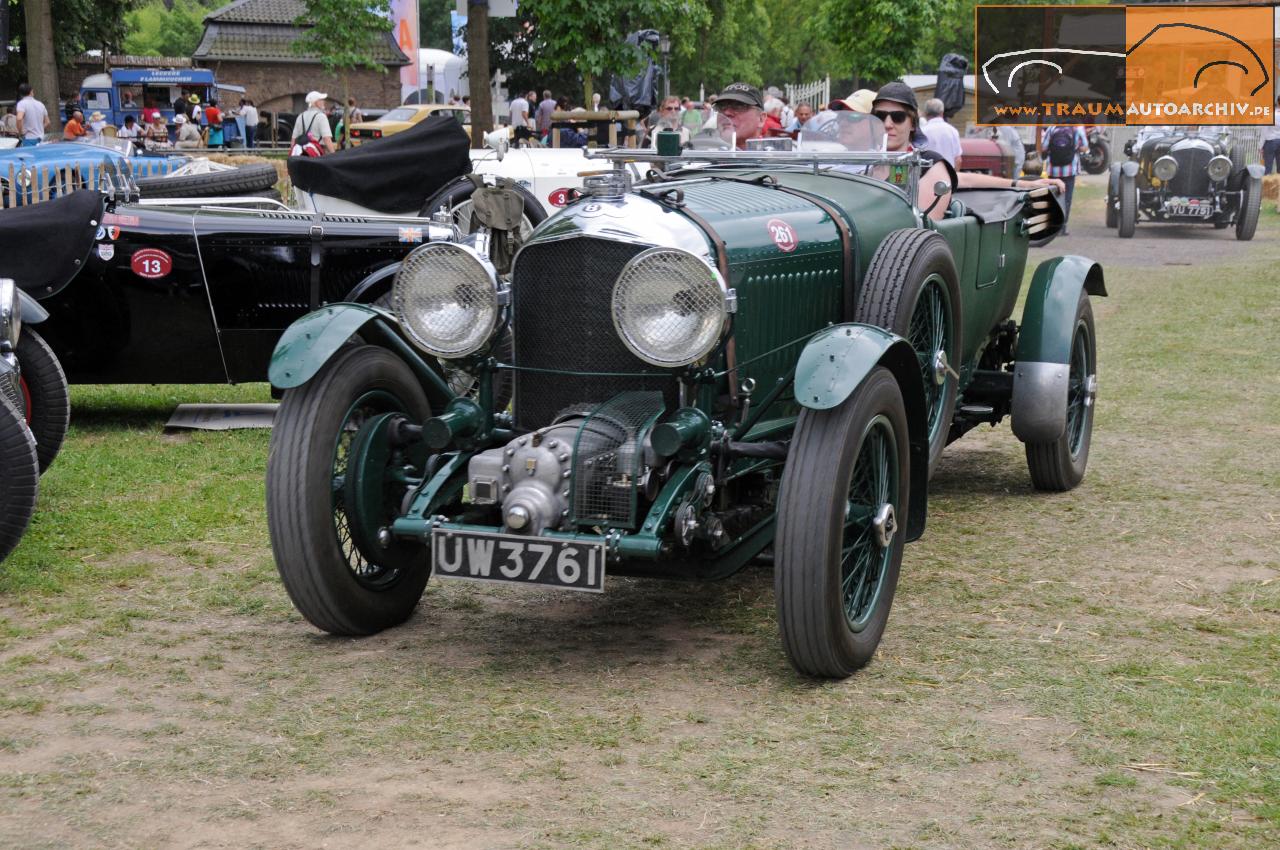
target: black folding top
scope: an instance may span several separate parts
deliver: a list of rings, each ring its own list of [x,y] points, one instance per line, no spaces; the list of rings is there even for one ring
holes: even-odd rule
[[[428,197],[452,179],[470,172],[469,139],[461,124],[453,117],[433,115],[404,131],[326,156],[312,158],[295,156],[288,159],[288,171],[293,185],[302,190],[335,197],[385,213],[418,212]]]
[[[83,266],[94,244],[103,209],[103,196],[97,191],[82,190],[71,192],[49,201],[0,210],[0,277],[15,279],[17,285],[38,299],[54,294],[69,282]]]

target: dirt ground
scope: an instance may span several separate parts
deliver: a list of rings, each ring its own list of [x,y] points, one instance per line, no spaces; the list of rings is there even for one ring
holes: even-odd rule
[[[1211,287],[1217,265],[1280,261],[1275,226],[1248,245],[1211,228],[1141,226],[1131,241],[1104,229],[1096,185],[1078,200],[1069,236],[1033,253],[1031,263],[1068,251],[1103,260],[1112,296],[1097,303],[1103,382],[1089,478],[1076,492],[1045,497],[1031,492],[1020,447],[1005,427],[983,430],[950,447],[932,487],[928,534],[908,548],[888,633],[872,666],[842,684],[800,680],[787,665],[775,632],[771,573],[757,568],[711,586],[614,579],[602,597],[435,582],[407,625],[361,641],[321,636],[294,612],[277,580],[261,522],[236,535],[83,560],[83,570],[115,577],[81,592],[0,598],[0,845],[7,847],[364,848],[664,847],[881,848],[1278,847],[1280,768],[1275,716],[1280,530],[1275,368],[1254,381],[1202,387],[1179,405],[1176,377],[1144,358],[1195,369],[1169,352],[1178,343],[1158,305],[1170,274],[1194,263]],[[1259,327],[1225,335],[1216,346],[1276,346],[1275,296]],[[74,524],[70,500],[43,506]],[[1197,316],[1213,305],[1191,298]]]

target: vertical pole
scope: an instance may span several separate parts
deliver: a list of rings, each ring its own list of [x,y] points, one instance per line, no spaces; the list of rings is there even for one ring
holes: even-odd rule
[[[59,88],[56,57],[54,50],[54,32],[52,20],[52,0],[25,0],[26,10],[26,37],[23,49],[27,59],[29,81],[37,98],[45,105],[50,119],[49,132],[56,132],[62,129],[63,116],[58,108]]]
[[[488,0],[468,0],[467,41],[469,86],[471,99],[471,148],[476,149],[483,148],[485,134],[493,130],[493,112],[489,52]]]

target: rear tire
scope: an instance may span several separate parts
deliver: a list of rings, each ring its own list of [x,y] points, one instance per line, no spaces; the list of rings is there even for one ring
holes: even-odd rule
[[[1123,238],[1131,238],[1134,234],[1136,228],[1138,213],[1136,177],[1121,173],[1118,188],[1119,197],[1118,210],[1118,237]]]
[[[23,535],[35,510],[39,478],[39,467],[34,439],[21,414],[4,398],[0,396],[0,470],[4,470],[0,477],[0,561],[4,560],[15,548]]]
[[[28,398],[27,420],[32,434],[36,441],[40,472],[44,472],[54,460],[65,438],[69,422],[69,390],[65,374],[56,356],[44,339],[27,326],[22,333],[15,351],[21,370],[21,383]]]
[[[871,660],[884,632],[899,576],[904,544],[910,480],[907,420],[901,390],[891,372],[878,366],[842,405],[823,411],[801,409],[779,492],[777,536],[775,540],[775,592],[780,631],[785,651],[796,670],[814,677],[846,678]],[[877,528],[887,532],[887,542]]]
[[[1026,444],[1024,448],[1032,483],[1037,490],[1059,492],[1070,490],[1079,485],[1084,477],[1088,461],[1095,405],[1097,364],[1095,326],[1091,303],[1087,292],[1081,291],[1075,316],[1069,367],[1068,401],[1065,427],[1062,436],[1051,442]]]
[[[961,301],[957,274],[948,244],[940,234],[920,229],[904,229],[890,233],[873,255],[855,306],[854,320],[887,329],[907,339],[915,350],[924,382],[929,440],[929,470],[931,476],[946,445],[957,397],[958,379],[955,373],[960,361]],[[944,353],[946,369],[939,368],[939,352]]]
[[[1241,208],[1237,215],[1236,224],[1236,237],[1238,241],[1250,241],[1255,234],[1259,218],[1262,195],[1262,180],[1246,175],[1242,189]]]
[[[384,348],[355,344],[340,351],[305,385],[285,391],[272,432],[267,471],[267,516],[274,558],[287,592],[300,613],[315,626],[334,635],[367,635],[402,623],[414,610],[429,578],[430,551],[424,546],[413,549],[394,566],[366,562],[351,539],[341,485],[346,471],[346,452],[360,424],[376,414],[399,411],[418,424],[430,416],[430,408],[422,387],[402,360]],[[389,521],[391,517],[361,518],[367,523]]]
[[[156,177],[136,180],[141,198],[205,197],[245,195],[273,188],[280,178],[274,166],[268,163],[257,163],[238,167],[230,171],[220,171],[182,177]]]

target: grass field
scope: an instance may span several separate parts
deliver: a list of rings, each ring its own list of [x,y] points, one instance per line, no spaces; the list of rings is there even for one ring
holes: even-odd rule
[[[0,847],[891,848],[1259,848],[1280,846],[1280,395],[1275,356],[1280,347],[1280,217],[1269,203],[1255,241],[1244,245],[1213,229],[1144,227],[1124,244],[1102,228],[1098,187],[1078,196],[1071,235],[1032,257],[1084,252],[1106,264],[1109,298],[1096,300],[1101,385],[1089,474],[1081,489],[1057,496],[1031,492],[1020,446],[1004,426],[973,433],[948,449],[931,488],[928,534],[907,549],[895,608],[876,661],[848,682],[813,684],[790,671],[775,632],[771,575],[757,568],[714,586],[614,579],[603,598],[434,583],[408,625],[362,641],[323,637],[294,613],[273,570],[263,511],[264,432],[164,434],[161,426],[178,401],[265,401],[266,387],[75,388],[70,439],[42,484],[40,510],[25,541],[0,568]]]

